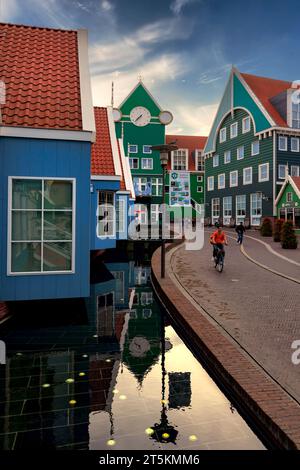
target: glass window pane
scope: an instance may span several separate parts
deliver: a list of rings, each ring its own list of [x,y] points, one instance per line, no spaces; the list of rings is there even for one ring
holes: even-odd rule
[[[72,212],[54,211],[44,211],[44,240],[72,240]]]
[[[23,243],[12,243],[11,248],[11,272],[41,272],[41,243]]]
[[[42,211],[12,211],[12,240],[15,241],[28,240],[26,241],[37,240],[35,241],[41,240],[41,219]]]
[[[44,209],[72,209],[72,181],[49,180],[45,180],[44,183]]]
[[[42,207],[41,197],[42,189],[42,184],[41,180],[19,179],[14,179],[12,182],[12,209],[41,209]]]
[[[43,262],[43,271],[70,271],[72,267],[71,263],[72,247],[72,243],[63,242],[59,243],[45,243],[43,250],[44,257]]]

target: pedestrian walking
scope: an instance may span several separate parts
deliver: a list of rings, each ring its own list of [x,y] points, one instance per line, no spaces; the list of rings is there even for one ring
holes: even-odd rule
[[[243,222],[240,222],[240,224],[236,226],[235,230],[237,233],[237,242],[238,244],[242,244],[245,231],[245,226],[244,228]]]

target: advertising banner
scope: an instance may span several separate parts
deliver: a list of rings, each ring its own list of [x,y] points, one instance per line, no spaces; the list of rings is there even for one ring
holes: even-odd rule
[[[169,192],[170,196],[170,200],[169,202],[170,206],[191,206],[190,187],[190,177],[189,172],[185,171],[170,171],[170,187]]]

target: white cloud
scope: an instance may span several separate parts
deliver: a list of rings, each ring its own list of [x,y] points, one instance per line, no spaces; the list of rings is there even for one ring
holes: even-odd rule
[[[167,41],[182,39],[187,39],[191,35],[192,31],[192,21],[182,18],[169,18],[167,19],[163,19],[146,25],[140,28],[134,36],[135,40],[143,43],[150,44]]]
[[[90,47],[90,54],[91,72],[98,74],[102,72],[110,72],[134,65],[135,63],[139,62],[144,58],[146,51],[139,44],[129,37],[125,38],[125,37],[116,42],[99,44]]]
[[[183,61],[178,54],[164,54],[159,57],[131,68],[130,71],[117,71],[99,74],[92,77],[92,83],[94,104],[104,106],[110,103],[111,99],[111,82],[114,81],[115,99],[115,104],[119,105],[137,83],[138,77],[141,73],[143,81],[151,90],[156,97],[158,95],[159,87],[162,83],[175,80],[183,74],[187,72]],[[168,104],[166,103],[161,103],[162,106]]]
[[[107,11],[111,11],[114,7],[114,6],[110,1],[106,0],[102,0],[101,2],[101,6],[102,10]]]
[[[166,132],[170,134],[174,133],[174,134],[201,135],[208,135],[218,107],[218,103],[203,105],[195,105],[187,103],[181,103],[179,104],[175,104],[172,108],[172,112],[174,116],[174,120],[170,129],[167,126]],[[200,96],[198,102],[202,102]]]
[[[3,22],[12,22],[14,17],[18,14],[19,10],[19,2],[16,0],[0,0],[0,21]]]
[[[171,3],[170,8],[170,10],[176,15],[180,15],[181,12],[184,7],[189,4],[192,3],[199,1],[201,0],[175,0]]]

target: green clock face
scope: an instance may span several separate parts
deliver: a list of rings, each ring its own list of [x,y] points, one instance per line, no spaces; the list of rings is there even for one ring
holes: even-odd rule
[[[151,115],[149,111],[149,110],[142,106],[137,106],[131,110],[130,115],[131,122],[135,125],[139,127],[143,127],[149,124],[151,119]]]

